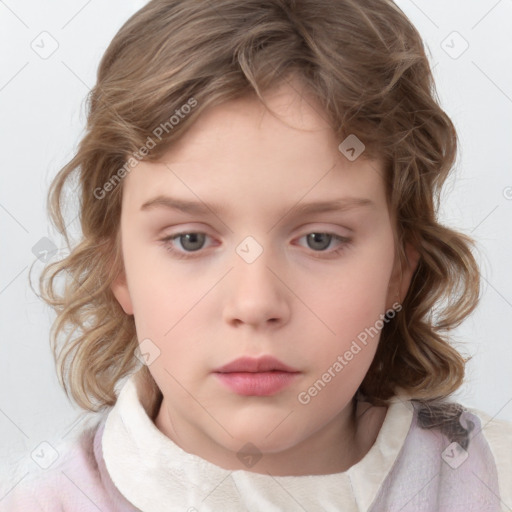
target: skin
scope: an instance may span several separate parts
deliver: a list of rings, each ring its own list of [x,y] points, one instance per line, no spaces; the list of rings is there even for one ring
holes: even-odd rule
[[[395,254],[392,219],[387,207],[380,161],[365,160],[364,154],[351,163],[338,149],[339,142],[316,104],[298,84],[281,86],[265,98],[281,120],[274,118],[254,96],[235,100],[206,110],[187,133],[166,154],[160,163],[140,162],[124,181],[121,221],[122,249],[125,269],[111,288],[127,315],[134,315],[138,340],[150,339],[161,352],[148,368],[163,394],[163,402],[155,420],[156,427],[183,449],[224,468],[282,475],[330,474],[346,470],[362,458],[373,445],[388,409],[372,406],[360,417],[352,411],[353,398],[374,357],[378,341],[377,335],[306,405],[296,399],[324,374],[364,329],[374,325],[379,316],[405,297],[419,254],[407,246],[409,264],[400,274]],[[222,385],[212,371],[243,355],[256,357],[269,353],[301,372],[291,385],[274,396],[241,396]],[[374,205],[300,216],[293,214],[294,205],[345,197],[368,198]],[[212,211],[205,215],[179,212],[160,205],[141,210],[142,205],[162,194],[207,204]],[[235,250],[248,235],[254,238],[264,251],[249,264]],[[264,456],[250,469],[239,460],[236,453],[250,441]],[[313,233],[330,233],[351,239],[348,243],[328,238],[316,244],[307,235]],[[190,242],[184,237],[161,241],[179,233],[205,233],[207,237]],[[195,257],[180,260],[175,253],[188,254]]]

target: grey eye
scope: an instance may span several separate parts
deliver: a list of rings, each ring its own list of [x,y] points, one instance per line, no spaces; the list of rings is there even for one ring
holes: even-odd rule
[[[333,235],[326,233],[312,233],[307,235],[308,246],[313,249],[322,250],[326,249],[329,245],[332,239]]]
[[[188,233],[186,234],[182,234],[177,236],[179,239],[182,246],[185,250],[190,251],[196,251],[202,248],[204,244],[205,240],[205,233]]]

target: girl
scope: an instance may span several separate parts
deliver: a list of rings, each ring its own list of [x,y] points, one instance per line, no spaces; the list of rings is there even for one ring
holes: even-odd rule
[[[62,261],[48,265],[41,277],[42,296],[58,312],[51,340],[63,388],[84,410],[96,412],[96,419],[39,477],[22,479],[0,502],[2,510],[221,511],[504,511],[512,506],[512,426],[449,400],[463,381],[465,360],[449,343],[448,333],[477,307],[480,280],[470,238],[437,222],[439,194],[456,157],[457,137],[452,122],[438,104],[432,76],[420,36],[402,12],[390,0],[309,0],[221,1],[153,0],[128,20],[114,38],[100,63],[97,84],[90,93],[87,131],[73,160],[60,171],[50,190],[50,211],[54,223],[70,244],[63,214],[65,188],[77,175],[83,238]],[[39,457],[50,461],[52,446],[44,446]]]

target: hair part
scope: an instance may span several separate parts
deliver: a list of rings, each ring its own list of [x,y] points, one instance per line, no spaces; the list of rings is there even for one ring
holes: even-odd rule
[[[401,266],[406,264],[405,244],[411,244],[421,256],[400,313],[383,328],[375,358],[359,390],[374,405],[383,405],[401,389],[417,400],[433,400],[449,396],[462,384],[466,360],[450,344],[448,334],[476,308],[479,297],[479,271],[471,251],[474,240],[437,222],[440,191],[456,159],[457,137],[453,123],[440,106],[422,38],[403,12],[390,0],[220,0],[216,1],[152,0],[127,20],[112,40],[101,60],[95,85],[88,95],[87,130],[73,159],[59,171],[49,190],[49,215],[71,250],[68,256],[47,266],[40,277],[41,297],[57,311],[50,340],[62,386],[81,408],[95,412],[116,402],[115,383],[136,369],[138,361],[134,356],[137,343],[134,320],[121,309],[110,288],[123,269],[119,235],[123,179],[136,155],[147,161],[156,161],[189,129],[204,110],[233,99],[255,95],[265,104],[264,94],[292,78],[300,81],[322,111],[340,141],[352,133],[365,143],[364,158],[383,158],[388,205],[396,222],[396,249]],[[63,216],[64,190],[74,176],[79,181],[82,240],[72,248]],[[58,291],[56,277],[64,277],[64,290]],[[183,108],[194,99],[194,109]],[[155,144],[145,155],[142,148]]]

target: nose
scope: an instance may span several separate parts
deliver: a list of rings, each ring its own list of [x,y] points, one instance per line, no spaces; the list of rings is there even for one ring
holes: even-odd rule
[[[224,320],[231,325],[238,327],[244,324],[260,329],[272,326],[282,326],[288,322],[290,314],[290,293],[285,284],[286,280],[281,277],[275,259],[271,260],[270,251],[263,250],[262,254],[254,261],[249,263],[236,254],[234,268],[229,274],[226,286],[226,298],[224,310]]]

